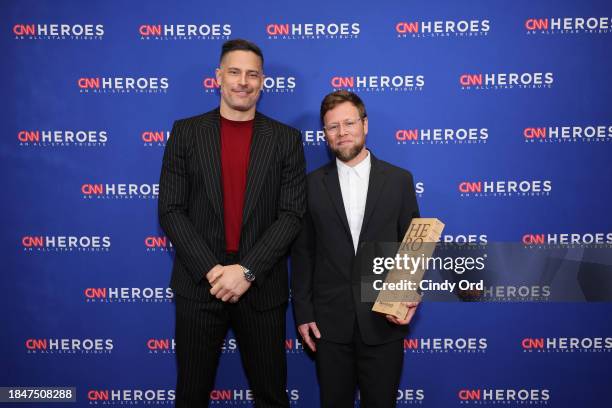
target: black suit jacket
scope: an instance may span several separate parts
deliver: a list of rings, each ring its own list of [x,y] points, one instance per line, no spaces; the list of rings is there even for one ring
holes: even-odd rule
[[[407,171],[375,158],[371,153],[371,169],[363,223],[359,241],[357,254],[355,254],[342,196],[335,160],[307,176],[308,209],[303,221],[303,228],[292,249],[292,293],[296,324],[316,322],[323,339],[340,343],[352,342],[354,326],[357,322],[363,341],[367,344],[381,344],[404,337],[409,327],[390,324],[384,316],[371,311],[372,302],[361,302],[361,265],[372,265],[363,243],[401,242],[412,218],[419,216],[412,175]]]
[[[207,113],[175,122],[165,149],[160,179],[158,208],[159,222],[175,248],[176,252],[170,287],[179,295],[201,301],[214,299],[209,292],[211,288],[204,275],[225,257],[225,234],[223,220],[223,200],[221,178],[220,115],[218,108]],[[251,146],[238,257],[241,264],[255,273],[256,281],[242,298],[260,310],[273,307],[288,300],[287,252],[299,229],[306,205],[305,188],[305,160],[299,131],[256,112]]]

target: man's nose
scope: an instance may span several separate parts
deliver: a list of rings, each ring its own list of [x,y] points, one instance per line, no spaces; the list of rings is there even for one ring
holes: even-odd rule
[[[347,125],[340,122],[339,125],[339,134],[342,135],[348,134],[348,127]]]
[[[241,75],[239,81],[240,85],[246,85],[247,83],[247,78],[246,73],[245,73]]]

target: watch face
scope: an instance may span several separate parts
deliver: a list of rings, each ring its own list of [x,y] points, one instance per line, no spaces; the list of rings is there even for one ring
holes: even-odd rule
[[[244,275],[246,280],[250,282],[254,281],[255,277],[255,275],[248,269],[244,268]]]

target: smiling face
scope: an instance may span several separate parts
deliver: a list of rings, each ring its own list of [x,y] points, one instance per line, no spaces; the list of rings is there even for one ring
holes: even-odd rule
[[[343,102],[325,113],[323,119],[325,130],[325,135],[330,149],[335,155],[339,159],[344,162],[349,162],[355,158],[364,151],[365,143],[365,139],[368,132],[368,121],[367,117],[361,118],[358,108],[350,102]]]
[[[221,90],[221,112],[227,114],[227,116],[235,116],[254,115],[256,107],[263,85],[263,74],[262,61],[258,55],[251,51],[235,50],[227,53],[223,58],[219,67],[216,71],[216,78]]]

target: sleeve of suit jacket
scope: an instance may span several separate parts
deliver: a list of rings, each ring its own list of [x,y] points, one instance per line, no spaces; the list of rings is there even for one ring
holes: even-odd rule
[[[190,156],[193,152],[187,125],[184,121],[176,121],[174,125],[167,143],[164,154],[160,179],[158,203],[158,213],[160,225],[175,247],[178,259],[186,267],[196,284],[200,282],[208,271],[219,263],[203,238],[198,232],[188,216],[188,208],[190,196],[190,184],[188,164]]]
[[[313,224],[308,211],[304,217],[301,231],[292,248],[291,257],[291,289],[296,326],[298,325],[315,321],[312,299],[313,285],[313,278],[315,258],[315,236]]]
[[[288,146],[284,155],[283,162],[278,208],[278,218],[268,228],[246,255],[241,259],[240,264],[249,269],[256,275],[255,284],[261,286],[272,267],[283,257],[287,254],[289,248],[300,229],[306,205],[305,176],[305,161],[300,132],[295,129],[289,136]]]

